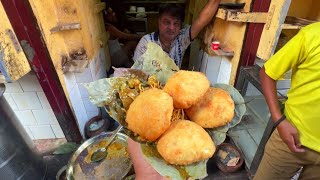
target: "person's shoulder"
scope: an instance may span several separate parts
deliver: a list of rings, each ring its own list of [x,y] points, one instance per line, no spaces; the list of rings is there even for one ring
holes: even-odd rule
[[[154,36],[154,33],[156,32],[151,32],[153,33],[146,34],[143,36],[142,36],[141,40],[149,41],[153,41],[152,40]]]
[[[189,30],[191,27],[191,25],[186,24],[184,25],[183,26],[180,31],[181,33],[189,31]]]
[[[306,34],[307,35],[314,35],[312,34],[317,35],[319,35],[320,31],[320,22],[315,22],[317,23],[313,23],[302,28],[301,31],[302,32]]]

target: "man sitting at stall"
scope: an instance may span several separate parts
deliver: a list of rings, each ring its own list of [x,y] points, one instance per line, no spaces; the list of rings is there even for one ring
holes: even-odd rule
[[[159,25],[159,30],[150,34],[146,35],[141,39],[136,48],[133,59],[134,61],[138,60],[141,55],[146,52],[147,42],[154,42],[161,46],[164,51],[172,58],[179,67],[181,67],[183,56],[185,51],[190,44],[192,40],[196,38],[200,31],[209,23],[216,12],[219,6],[220,0],[209,0],[206,5],[200,13],[198,18],[193,22],[193,24],[182,29],[182,25],[184,18],[184,9],[174,4],[166,4],[162,6],[159,10],[159,17],[158,21]],[[139,143],[136,142],[129,138],[128,141],[128,145],[129,153],[133,163],[136,175],[136,180],[154,180],[167,179],[161,176],[143,157]]]
[[[189,25],[183,28],[183,23],[185,14],[184,13],[185,10],[179,6],[174,4],[164,4],[159,8],[158,31],[146,35],[142,37],[135,50],[133,59],[134,61],[138,60],[141,55],[146,52],[147,43],[152,42],[157,43],[175,62],[178,67],[181,67],[184,54],[193,39],[195,39],[201,30],[209,23],[216,12],[219,6],[220,0],[209,0],[205,6],[200,13],[198,18],[193,22],[191,26]]]

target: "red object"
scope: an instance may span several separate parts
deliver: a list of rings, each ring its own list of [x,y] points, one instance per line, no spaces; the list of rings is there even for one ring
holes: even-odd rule
[[[220,43],[218,41],[214,41],[213,43],[212,41],[212,49],[214,50],[218,50],[219,48]]]
[[[29,52],[29,53],[24,49],[32,69],[36,74],[40,84],[63,131],[65,136],[68,141],[77,142],[81,142],[82,137],[78,128],[77,123],[71,109],[63,90],[62,86],[60,82],[56,71],[43,39],[42,40],[42,35],[31,7],[29,1],[21,0],[0,0],[5,10],[14,31],[19,41],[20,42],[24,41],[30,45]]]

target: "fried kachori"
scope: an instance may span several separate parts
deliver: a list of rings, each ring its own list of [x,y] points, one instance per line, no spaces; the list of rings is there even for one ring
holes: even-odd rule
[[[209,135],[202,127],[195,123],[191,121],[187,120],[179,120],[172,123],[169,129],[162,135],[158,141],[157,145],[157,149],[160,154],[164,159],[168,163],[176,165],[188,165],[199,161],[208,159],[213,156],[216,149],[214,143]]]
[[[179,71],[169,78],[164,88],[164,91],[168,93],[173,99],[174,107],[180,109],[185,109],[190,107],[194,104],[196,104],[209,88],[210,87],[210,83],[206,76],[202,73],[201,72],[189,71],[181,70]]]
[[[197,104],[194,105],[190,108],[185,110],[186,113],[190,120],[191,120],[198,124],[204,128],[214,128],[226,125],[226,124],[232,120],[234,116],[235,108],[234,102],[228,92],[218,88],[215,88],[211,87]]]
[[[162,90],[154,88],[142,92],[130,105],[126,115],[126,121],[128,124],[128,129],[129,129],[138,135],[143,139],[149,141],[154,141],[158,139],[169,127],[171,123],[171,119],[173,110],[173,102],[172,97]]]

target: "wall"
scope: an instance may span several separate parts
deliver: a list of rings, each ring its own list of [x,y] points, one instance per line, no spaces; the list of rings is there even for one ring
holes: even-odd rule
[[[45,139],[60,138],[64,138],[64,135],[56,118],[45,95],[34,73],[30,72],[17,81],[10,83],[5,84],[6,88],[4,96],[15,113],[17,117],[27,132],[31,139]]]
[[[98,0],[78,0],[76,1],[60,0],[45,1],[41,0],[29,0],[36,17],[52,60],[67,98],[76,118],[80,130],[83,136],[83,131],[85,123],[92,117],[98,115],[98,108],[92,105],[85,90],[80,84],[84,82],[90,82],[101,78],[106,77],[106,72],[110,67],[111,63],[107,44],[108,36],[105,29],[102,14],[105,4]],[[86,54],[86,58],[90,63],[85,67],[81,73],[73,72],[63,72],[62,67],[63,61],[63,57],[69,58],[80,49],[84,49]],[[78,24],[81,28],[52,32],[53,28],[72,24]]]
[[[89,1],[83,0],[72,1],[64,0],[54,0],[50,1],[34,0],[29,0],[30,3],[34,12],[50,54],[52,60],[59,77],[59,79],[64,89],[67,98],[70,95],[66,88],[66,84],[63,71],[62,70],[62,62],[63,57],[70,57],[71,54],[81,49],[84,49],[89,61],[93,59],[100,50],[101,47],[103,47],[105,54],[109,55],[107,44],[108,37],[103,23],[102,10],[98,11],[101,4],[101,0],[93,0]],[[80,29],[75,29],[60,31],[53,33],[51,32],[52,28],[73,23],[77,23],[80,25]],[[111,63],[108,60],[107,64],[107,68],[109,68]]]
[[[106,57],[102,48],[100,50],[90,63],[83,73],[72,73],[70,72],[65,74],[64,77],[71,104],[74,110],[76,118],[78,122],[78,126],[83,136],[84,134],[84,126],[87,121],[91,118],[99,114],[98,108],[89,101],[87,90],[80,84],[94,81],[106,77],[106,70],[107,64],[106,64],[108,57]]]

